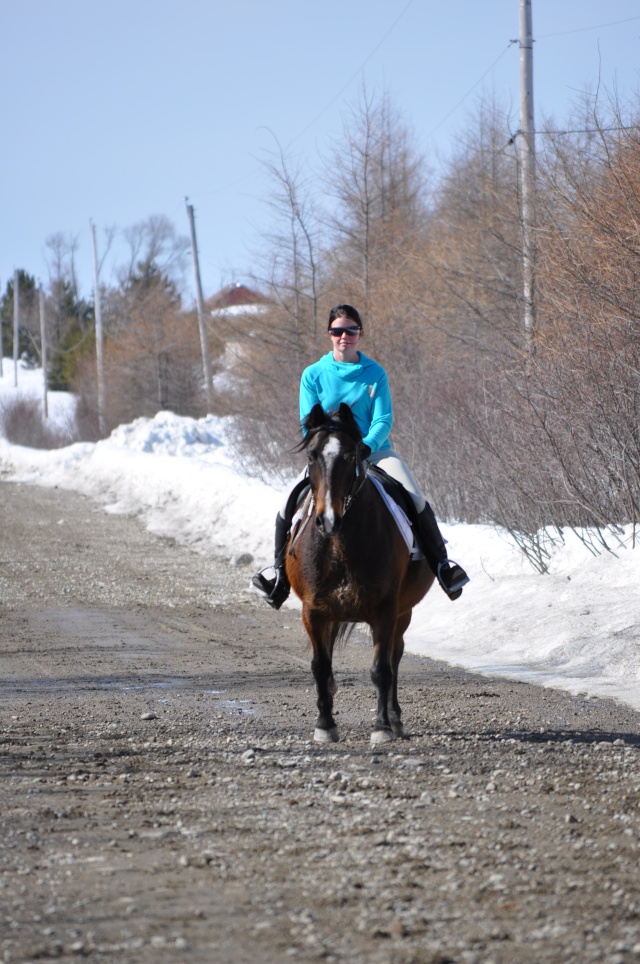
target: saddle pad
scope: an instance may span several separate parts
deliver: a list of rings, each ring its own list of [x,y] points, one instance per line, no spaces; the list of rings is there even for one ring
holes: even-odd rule
[[[422,551],[418,545],[414,540],[414,532],[407,516],[397,503],[389,496],[381,482],[370,473],[369,477],[377,489],[382,499],[395,521],[400,531],[411,554],[412,559],[420,559],[424,558]]]

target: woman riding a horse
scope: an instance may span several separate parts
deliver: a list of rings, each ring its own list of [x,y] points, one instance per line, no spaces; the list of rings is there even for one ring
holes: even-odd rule
[[[381,468],[402,485],[413,501],[417,515],[417,539],[434,575],[450,599],[458,599],[469,578],[460,565],[448,559],[446,547],[433,511],[421,492],[409,468],[393,449],[389,438],[392,425],[392,404],[387,375],[383,367],[357,349],[364,335],[361,318],[354,307],[344,304],[331,309],[328,326],[332,350],[303,371],[300,388],[300,414],[302,425],[318,403],[325,412],[337,411],[342,403],[349,405],[362,438],[359,447],[360,457]],[[296,500],[292,493],[307,473],[306,468],[285,498],[276,519],[275,538],[274,577],[266,578],[264,569],[253,577],[251,586],[275,609],[279,609],[289,595],[290,587],[285,566],[285,556]]]

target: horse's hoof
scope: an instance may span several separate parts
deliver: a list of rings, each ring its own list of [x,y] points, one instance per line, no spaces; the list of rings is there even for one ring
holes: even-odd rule
[[[328,730],[316,727],[314,731],[314,741],[320,743],[333,743],[338,742],[339,736],[337,727],[333,727]]]
[[[394,740],[394,734],[390,728],[388,729],[384,729],[374,730],[371,735],[371,745],[374,746]]]

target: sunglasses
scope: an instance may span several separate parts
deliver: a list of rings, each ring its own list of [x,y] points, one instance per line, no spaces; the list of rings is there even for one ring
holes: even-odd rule
[[[361,333],[361,329],[356,327],[347,328],[337,327],[332,327],[328,329],[331,336],[338,338],[343,335],[350,336],[355,336]]]

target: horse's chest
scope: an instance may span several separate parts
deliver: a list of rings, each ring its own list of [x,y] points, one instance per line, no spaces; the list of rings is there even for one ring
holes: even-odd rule
[[[323,579],[325,590],[323,594],[330,606],[339,608],[343,618],[349,618],[351,614],[359,611],[364,604],[365,592],[365,587],[353,567],[346,558],[340,547],[336,546],[335,551],[329,554],[325,560]]]
[[[343,621],[361,621],[362,614],[370,603],[372,576],[369,564],[363,566],[362,561],[347,550],[341,539],[316,538],[306,545],[300,572],[302,577],[299,595],[310,603],[313,608],[330,614],[332,619]],[[299,589],[294,581],[294,588]]]
[[[359,610],[362,604],[362,594],[360,588],[351,581],[344,580],[336,585],[331,594],[333,598],[334,603],[338,605],[343,612],[349,612]]]

